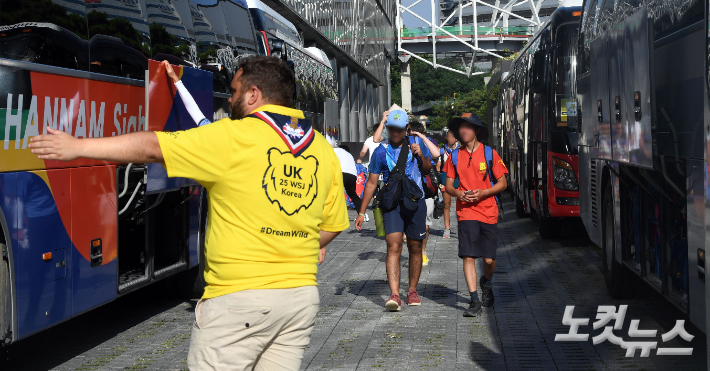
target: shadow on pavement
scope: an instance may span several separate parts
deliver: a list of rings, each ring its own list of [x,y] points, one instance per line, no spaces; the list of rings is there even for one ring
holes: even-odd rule
[[[103,344],[111,339],[154,316],[173,308],[185,300],[176,297],[167,286],[167,282],[161,282],[128,294],[98,308],[31,336],[6,347],[0,348],[0,370],[6,371],[15,370],[46,370],[53,369],[66,362]],[[191,300],[193,308],[196,301]]]

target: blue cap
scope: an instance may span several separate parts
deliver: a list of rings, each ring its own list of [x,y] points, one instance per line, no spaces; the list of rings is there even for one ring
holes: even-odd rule
[[[408,116],[406,112],[402,110],[395,110],[388,113],[387,119],[386,126],[390,126],[402,129],[406,128],[408,124]]]

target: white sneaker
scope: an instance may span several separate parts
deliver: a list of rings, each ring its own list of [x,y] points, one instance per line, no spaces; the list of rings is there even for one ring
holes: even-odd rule
[[[370,220],[367,214],[365,213],[364,217],[364,221],[367,222],[371,221]]]

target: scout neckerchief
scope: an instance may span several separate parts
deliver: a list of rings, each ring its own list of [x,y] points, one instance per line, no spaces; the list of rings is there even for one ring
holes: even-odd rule
[[[450,156],[453,151],[459,148],[459,144],[460,143],[456,142],[454,148],[450,148],[450,147],[447,143],[444,147],[444,151],[445,150],[448,156]]]
[[[294,157],[301,155],[312,143],[315,136],[310,120],[304,119],[300,119],[295,117],[278,114],[271,112],[259,111],[246,116],[259,119],[263,121],[276,131],[276,132],[286,144]]]
[[[395,156],[394,148],[388,143],[382,143],[385,149],[386,155],[387,164],[389,171],[392,171],[396,165],[398,156]],[[409,150],[407,158],[407,165],[405,169],[405,175],[411,179],[412,171],[409,165],[409,162],[412,161],[412,152]],[[406,141],[403,140],[402,146],[406,145]],[[400,150],[401,152],[401,145]]]

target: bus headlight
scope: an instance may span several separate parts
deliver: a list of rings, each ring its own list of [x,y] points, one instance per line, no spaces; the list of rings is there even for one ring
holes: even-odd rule
[[[576,191],[579,189],[578,184],[575,173],[571,165],[567,162],[557,158],[553,156],[553,179],[555,187],[564,190],[572,191]]]

